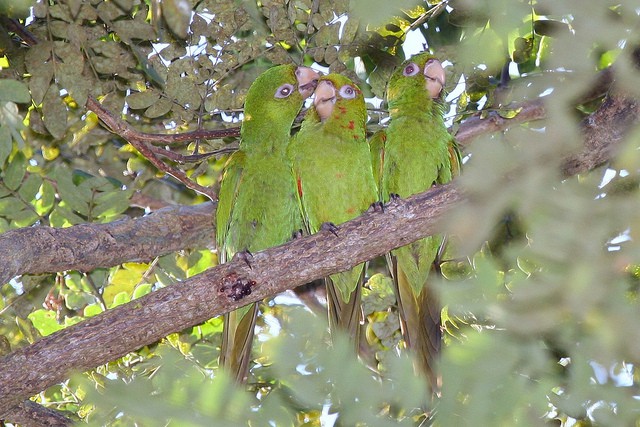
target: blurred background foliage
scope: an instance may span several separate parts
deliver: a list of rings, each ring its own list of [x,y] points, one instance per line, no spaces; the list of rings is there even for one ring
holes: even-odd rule
[[[239,125],[246,89],[259,73],[274,64],[294,62],[356,78],[368,97],[371,132],[385,124],[384,87],[391,71],[405,57],[428,48],[447,63],[448,123],[454,131],[468,116],[494,111],[506,118],[519,114],[511,103],[544,98],[548,118],[479,138],[465,148],[466,167],[460,182],[471,200],[451,214],[444,226],[455,236],[456,252],[442,265],[441,296],[447,307],[447,335],[441,363],[443,391],[438,401],[422,401],[424,385],[397,350],[399,335],[394,299],[380,263],[373,262],[364,300],[367,323],[362,363],[356,362],[342,343],[327,351],[326,324],[291,296],[280,296],[263,309],[255,346],[258,356],[249,381],[250,394],[238,389],[216,371],[221,322],[215,318],[40,393],[35,399],[92,425],[247,425],[340,425],[537,426],[640,426],[637,362],[640,354],[638,175],[640,160],[637,129],[627,134],[612,162],[579,176],[562,177],[563,157],[582,146],[581,120],[600,106],[603,96],[578,102],[596,84],[600,71],[613,66],[616,91],[637,98],[640,78],[632,57],[639,41],[640,10],[634,1],[582,0],[452,0],[448,1],[288,0],[116,0],[0,1],[0,231],[35,225],[62,227],[83,223],[98,223],[144,214],[150,205],[193,204],[205,199],[156,169],[123,139],[103,129],[84,103],[90,95],[140,131],[171,134],[200,129],[215,130]],[[0,349],[2,354],[91,316],[198,273],[218,262],[208,248],[165,255],[148,264],[130,263],[108,269],[20,277],[0,286]],[[226,158],[220,154],[207,162],[174,164],[203,186],[215,186]],[[172,144],[171,149],[180,154],[210,153],[236,141],[229,138]]]

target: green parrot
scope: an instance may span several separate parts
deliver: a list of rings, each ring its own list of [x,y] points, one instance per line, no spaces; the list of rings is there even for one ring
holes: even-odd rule
[[[312,94],[319,75],[310,68],[290,64],[273,67],[261,74],[251,85],[246,97],[239,150],[232,155],[226,164],[220,187],[216,223],[216,240],[220,263],[227,262],[238,253],[248,262],[251,253],[282,244],[291,239],[295,232],[301,230],[303,226],[298,204],[295,185],[286,151],[290,138],[291,127],[306,98]],[[251,357],[251,350],[258,308],[257,302],[224,315],[223,338],[220,353],[220,364],[239,383],[245,383]]]
[[[378,200],[377,189],[372,168],[369,147],[366,138],[366,126],[367,114],[362,91],[348,78],[338,74],[330,74],[319,79],[312,108],[308,111],[300,130],[294,137],[288,149],[296,182],[302,215],[307,232],[315,233],[324,228],[334,231],[335,226],[358,216]],[[357,351],[362,317],[361,304],[361,285],[364,279],[365,265],[361,264],[351,270],[335,274],[325,279],[330,328],[332,332],[338,329],[346,330],[353,338]]]
[[[413,56],[396,69],[389,80],[386,93],[390,117],[390,121],[386,130],[377,132],[370,141],[373,167],[380,190],[380,200],[386,203],[393,197],[406,197],[425,191],[434,185],[447,183],[458,174],[461,166],[461,157],[457,144],[445,127],[440,99],[445,80],[445,72],[440,62],[430,54],[425,52]],[[401,329],[406,346],[413,351],[418,361],[417,370],[427,377],[434,392],[439,391],[438,376],[434,368],[441,345],[441,307],[427,281],[432,266],[444,242],[443,236],[433,235],[393,251],[386,257],[394,284],[400,317]]]

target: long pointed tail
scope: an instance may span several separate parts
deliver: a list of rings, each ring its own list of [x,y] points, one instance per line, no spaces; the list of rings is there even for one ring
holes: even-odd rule
[[[364,280],[365,269],[364,266],[358,266],[350,272],[340,273],[350,278],[355,277],[357,284],[349,296],[349,300],[345,302],[332,277],[326,278],[327,300],[328,317],[330,330],[333,333],[339,329],[347,333],[351,339],[357,352],[359,348],[361,328],[363,317],[361,302],[362,290],[362,284]]]
[[[253,340],[258,310],[258,303],[253,303],[247,306],[231,312],[224,315],[223,336],[220,352],[219,361],[219,365],[239,384],[245,383],[248,375]]]
[[[440,388],[440,381],[437,366],[442,340],[442,333],[441,306],[434,291],[427,281],[424,285],[420,293],[416,295],[405,273],[396,267],[398,266],[392,256],[389,264],[392,268],[392,273],[400,318],[401,329],[406,346],[412,351],[416,359],[416,371],[423,374],[428,380],[432,391],[438,395]]]

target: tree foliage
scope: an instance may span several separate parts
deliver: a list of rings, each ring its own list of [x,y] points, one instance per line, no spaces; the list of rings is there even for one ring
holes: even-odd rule
[[[107,223],[142,214],[152,206],[202,203],[206,198],[159,168],[127,142],[127,135],[108,132],[86,105],[91,99],[141,133],[170,135],[175,140],[149,145],[162,161],[203,187],[215,187],[234,137],[182,140],[178,135],[192,131],[217,131],[239,126],[245,91],[258,74],[274,64],[293,62],[347,75],[357,81],[368,96],[370,132],[385,125],[384,87],[391,70],[405,57],[426,48],[448,62],[449,120],[453,133],[470,117],[517,117],[522,102],[543,100],[548,117],[479,138],[465,146],[465,169],[458,183],[468,198],[443,224],[455,245],[443,263],[439,291],[447,306],[446,345],[441,359],[443,395],[434,402],[424,400],[424,383],[413,375],[405,354],[395,352],[400,337],[394,303],[381,262],[373,261],[364,297],[368,346],[358,363],[341,342],[328,352],[326,328],[321,314],[312,317],[299,301],[282,296],[265,306],[259,321],[256,366],[251,370],[250,393],[238,389],[216,370],[221,323],[216,317],[44,391],[34,400],[94,425],[160,425],[169,421],[177,425],[279,425],[369,425],[638,425],[639,284],[638,185],[640,162],[637,129],[624,133],[601,124],[617,143],[606,164],[574,176],[563,175],[567,158],[583,149],[584,133],[594,116],[614,98],[637,99],[640,83],[636,30],[640,17],[633,1],[447,1],[286,0],[36,1],[30,9],[27,1],[0,6],[0,232],[25,227]],[[0,287],[0,354],[25,346],[43,336],[197,274],[218,263],[213,247],[181,250],[141,264],[136,258],[118,266],[17,277]],[[615,85],[594,93],[604,71],[615,73]]]

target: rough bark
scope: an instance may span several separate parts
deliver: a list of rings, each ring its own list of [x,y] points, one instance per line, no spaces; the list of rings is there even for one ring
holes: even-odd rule
[[[67,378],[73,372],[81,372],[115,359],[173,333],[244,305],[336,272],[342,271],[434,232],[436,220],[462,198],[461,192],[450,184],[389,205],[383,211],[369,212],[338,227],[337,236],[327,231],[295,240],[285,245],[254,254],[248,267],[245,261],[236,259],[229,263],[218,266],[187,280],[159,290],[46,337],[27,347],[16,350],[0,359],[0,420],[15,405],[32,395]],[[250,289],[250,295],[238,298]]]
[[[612,158],[619,144],[632,126],[638,122],[639,111],[640,107],[637,100],[618,95],[606,97],[601,107],[582,122],[585,137],[583,150],[579,153],[569,157],[564,163],[563,172],[566,176],[570,176],[591,170]]]
[[[72,420],[64,416],[61,412],[44,407],[30,400],[26,400],[15,406],[6,414],[6,418],[15,424],[19,424],[25,427],[46,427],[50,426],[61,427],[70,427],[75,424]]]
[[[108,267],[127,262],[142,262],[151,260],[158,256],[186,248],[205,247],[215,241],[214,236],[213,216],[215,208],[214,203],[204,203],[196,206],[177,206],[167,207],[143,217],[135,219],[126,219],[105,224],[82,224],[67,228],[31,227],[13,230],[0,234],[0,283],[4,283],[21,274],[36,274],[70,270],[89,271],[99,267]]]

